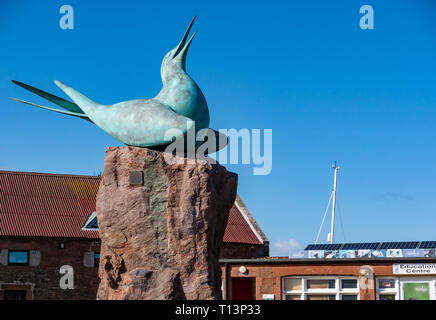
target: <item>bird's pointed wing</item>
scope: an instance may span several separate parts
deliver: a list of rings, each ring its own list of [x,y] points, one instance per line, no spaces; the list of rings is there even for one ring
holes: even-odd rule
[[[57,112],[64,114],[78,117],[89,121],[92,122],[86,114],[82,113],[78,113],[66,111],[48,107],[33,103],[22,100],[15,98],[9,98],[12,100],[26,104],[32,105],[37,107],[52,111]]]
[[[217,152],[227,146],[228,142],[228,137],[222,133],[219,132],[210,128],[206,129],[208,130],[207,135],[202,139],[204,140],[197,141],[197,148],[206,143],[208,146],[207,153],[213,153]],[[212,143],[208,140],[212,138]]]
[[[74,113],[84,114],[83,110],[76,104],[72,102],[56,96],[39,89],[21,82],[14,80],[12,80],[13,83],[33,93],[34,93],[67,110]],[[58,110],[56,109],[55,109],[51,111]],[[50,108],[47,109],[51,110]]]

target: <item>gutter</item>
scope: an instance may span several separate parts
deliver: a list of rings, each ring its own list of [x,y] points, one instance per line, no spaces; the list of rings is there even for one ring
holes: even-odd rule
[[[361,259],[351,258],[321,259],[318,258],[314,259],[219,259],[219,263],[224,265],[233,264],[334,264],[338,263],[343,264],[352,263],[350,264],[361,263],[408,263],[412,262],[421,263],[436,263],[436,258],[426,258],[406,257],[400,258],[394,257],[396,258],[377,258],[371,259],[365,258]]]

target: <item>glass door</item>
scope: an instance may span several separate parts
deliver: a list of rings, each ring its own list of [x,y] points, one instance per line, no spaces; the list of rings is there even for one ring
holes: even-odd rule
[[[400,283],[400,288],[401,300],[435,300],[435,280],[430,278],[401,278]]]

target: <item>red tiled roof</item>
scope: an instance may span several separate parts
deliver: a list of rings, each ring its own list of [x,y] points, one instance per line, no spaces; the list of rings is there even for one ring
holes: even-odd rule
[[[0,171],[0,236],[29,237],[99,238],[98,231],[85,231],[81,229],[88,216],[95,210],[96,197],[101,177],[19,172]],[[230,212],[228,223],[224,237],[224,242],[252,244],[262,244],[253,231],[245,218],[234,204]]]
[[[89,214],[95,211],[95,204],[100,178],[95,177],[32,173],[12,172],[0,171],[0,236],[35,237],[62,237],[85,238],[98,238],[98,231],[82,231],[81,227]]]
[[[241,213],[234,204],[230,211],[227,225],[224,236],[224,242],[239,243],[258,244],[262,244],[262,243],[255,234],[252,230],[247,222]]]

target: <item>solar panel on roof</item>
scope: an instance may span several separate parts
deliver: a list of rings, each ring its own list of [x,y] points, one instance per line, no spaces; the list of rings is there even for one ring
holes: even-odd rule
[[[333,250],[339,250],[342,246],[342,244],[334,244],[332,247]]]
[[[379,249],[389,249],[390,243],[388,242],[384,242],[380,245]]]
[[[350,243],[342,244],[340,247],[341,250],[366,250],[370,249],[375,250],[379,248],[385,248],[383,249],[392,248],[398,248],[399,244],[399,242],[387,242],[385,243],[373,242],[371,243]],[[402,247],[413,248],[414,248],[414,244],[411,244],[407,243],[402,245]],[[416,248],[416,243],[415,246]]]
[[[414,249],[418,247],[419,243],[420,242],[415,241],[412,241],[408,242],[384,242],[380,243],[380,245],[379,249]]]
[[[405,249],[414,249],[418,248],[419,244],[420,243],[416,241],[414,242],[409,242],[407,246],[406,245]]]
[[[360,243],[355,243],[333,244],[311,244],[306,247],[305,250],[323,250],[327,251],[338,250],[362,250],[391,249],[414,249],[418,248],[425,249],[429,249],[436,248],[436,241],[424,241],[420,242],[416,241],[411,241],[407,242],[382,242]]]
[[[389,247],[390,243],[388,242],[382,242],[379,248],[380,249],[389,249]]]
[[[319,249],[321,245],[319,244],[312,244],[308,245],[305,249],[306,250],[321,250]]]
[[[419,248],[423,249],[427,249],[436,248],[436,241],[423,241],[419,247]]]
[[[422,241],[420,245],[420,246],[418,247],[424,249],[429,247],[427,246],[431,246],[432,241]]]
[[[415,249],[418,247],[419,243],[418,241],[408,241],[404,242],[382,242],[380,246],[380,249]]]

